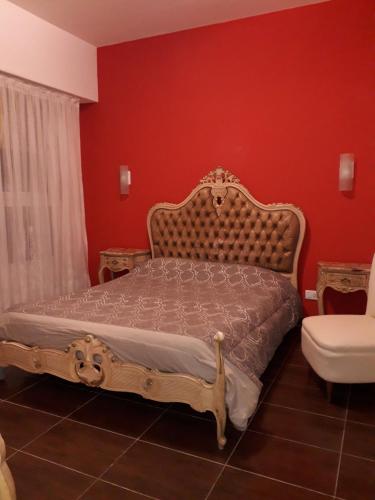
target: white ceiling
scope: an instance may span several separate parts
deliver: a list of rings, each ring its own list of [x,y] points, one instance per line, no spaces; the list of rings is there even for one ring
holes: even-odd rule
[[[198,27],[285,9],[323,2],[329,0],[9,0],[41,18],[97,46],[101,46],[131,40]]]

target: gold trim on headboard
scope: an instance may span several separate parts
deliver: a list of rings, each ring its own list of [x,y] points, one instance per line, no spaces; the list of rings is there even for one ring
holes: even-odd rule
[[[280,272],[289,278],[295,287],[297,284],[297,276],[298,260],[305,232],[305,219],[301,210],[293,205],[280,203],[266,205],[256,200],[232,173],[220,167],[206,175],[185,200],[178,204],[160,203],[151,208],[148,215],[148,230],[153,257],[178,257],[256,265]]]

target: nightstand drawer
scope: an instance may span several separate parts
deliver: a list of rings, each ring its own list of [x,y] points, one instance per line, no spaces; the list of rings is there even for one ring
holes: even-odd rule
[[[131,269],[133,266],[133,259],[126,258],[120,257],[106,257],[105,260],[105,264],[111,271],[115,272],[123,270],[125,268]]]
[[[368,275],[362,274],[354,274],[338,273],[330,272],[332,273],[327,273],[326,278],[326,284],[329,286],[351,287],[357,288],[355,287],[363,288],[367,287],[368,283]]]

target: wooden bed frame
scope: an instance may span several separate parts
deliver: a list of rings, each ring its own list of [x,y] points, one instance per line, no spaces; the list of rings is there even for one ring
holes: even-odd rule
[[[159,203],[149,211],[147,224],[153,257],[166,256],[253,264],[269,268],[282,273],[290,279],[293,285],[297,286],[298,260],[305,231],[305,220],[301,210],[290,204],[276,204],[266,205],[259,202],[240,184],[238,179],[228,171],[218,168],[208,174],[181,204]],[[112,391],[133,392],[151,400],[186,403],[199,412],[210,411],[215,415],[217,426],[217,439],[220,450],[225,446],[226,407],[225,402],[225,373],[221,345],[224,339],[223,333],[218,332],[215,337],[216,361],[216,379],[212,384],[188,374],[162,372],[139,365],[123,362],[115,357],[103,342],[91,335],[83,336],[72,342],[64,351],[28,346],[16,342],[0,341],[0,367],[13,365],[32,373],[48,373],[73,382],[78,382]]]
[[[0,434],[0,500],[16,500],[15,485],[10,471],[6,462],[6,453],[5,444],[3,439]]]

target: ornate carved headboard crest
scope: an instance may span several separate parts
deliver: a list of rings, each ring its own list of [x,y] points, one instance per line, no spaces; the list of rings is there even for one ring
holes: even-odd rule
[[[256,200],[232,173],[219,167],[205,176],[185,200],[178,204],[160,203],[151,208],[148,215],[148,229],[153,257],[176,257],[252,264],[278,271],[289,277],[292,283],[297,287],[297,272],[298,260],[305,231],[305,221],[302,211],[293,205],[280,203],[266,205]]]
[[[225,185],[228,183],[240,183],[239,179],[227,170],[225,170],[221,167],[219,167],[212,171],[206,176],[201,179],[200,184],[204,184],[208,183],[213,185],[211,189],[211,194],[213,198],[213,204],[215,208],[218,216],[221,212],[221,207],[227,194],[227,188]]]

